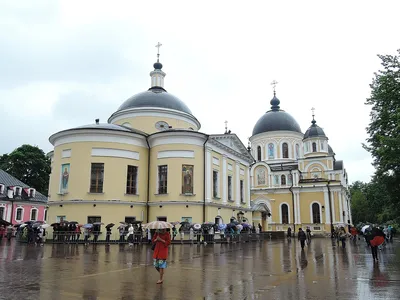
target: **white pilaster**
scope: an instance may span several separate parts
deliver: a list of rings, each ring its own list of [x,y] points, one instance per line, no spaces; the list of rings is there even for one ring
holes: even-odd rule
[[[241,201],[240,200],[240,162],[236,161],[235,164],[235,172],[236,190],[236,206],[240,206]]]
[[[11,219],[12,205],[13,204],[8,204],[7,207],[6,216],[5,220],[8,222],[12,223]]]
[[[301,220],[300,203],[300,193],[294,193],[295,197],[296,209],[297,212],[296,217],[296,224],[301,224]]]
[[[325,212],[325,224],[329,224],[331,223],[330,214],[329,197],[328,193],[328,189],[327,188],[323,188],[324,192]]]
[[[330,193],[331,198],[332,214],[332,220],[334,221],[332,221],[334,224],[337,223],[335,211],[335,202],[334,193],[332,190]]]
[[[206,147],[205,151],[206,151],[205,171],[206,172],[205,176],[205,180],[204,184],[207,186],[205,186],[206,194],[205,196],[206,202],[211,202],[211,198],[212,180],[212,161],[211,148],[207,147]]]
[[[273,175],[269,174],[269,183],[268,181],[269,187],[272,187],[272,176]]]
[[[227,160],[226,162],[227,156],[225,155],[223,155],[222,160],[222,203],[226,204],[227,202]]]
[[[343,210],[344,212],[343,207],[342,196],[342,192],[338,192],[339,209],[340,211],[340,223],[343,223]]]
[[[245,188],[244,194],[248,209],[249,208],[251,208],[250,198],[251,198],[250,180],[250,176],[249,167],[246,167],[245,172],[245,181],[246,179],[245,186],[246,190]]]

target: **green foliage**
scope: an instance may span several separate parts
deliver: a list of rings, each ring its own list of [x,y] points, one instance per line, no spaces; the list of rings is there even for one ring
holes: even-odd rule
[[[367,129],[368,136],[367,143],[363,147],[370,152],[374,160],[373,164],[376,168],[376,173],[372,182],[367,184],[363,187],[353,185],[355,201],[354,206],[355,212],[359,221],[367,219],[371,222],[377,222],[381,224],[390,220],[399,224],[400,205],[400,48],[395,55],[378,55],[382,62],[381,62],[383,69],[375,73],[371,86],[371,97],[367,99],[366,104],[371,106],[370,123]],[[368,210],[360,208],[360,203],[366,204],[369,208]],[[358,190],[360,190],[366,199],[361,199]],[[375,213],[375,217],[369,212],[371,211]]]
[[[21,181],[34,188],[45,195],[49,194],[48,193],[49,177],[51,169],[50,164],[50,160],[43,151],[36,146],[26,145],[22,145],[9,154],[0,155],[0,168],[7,172]]]

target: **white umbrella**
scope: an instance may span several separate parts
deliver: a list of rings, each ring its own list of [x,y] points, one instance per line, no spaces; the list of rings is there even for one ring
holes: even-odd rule
[[[52,225],[46,224],[44,224],[40,226],[44,229],[45,229],[51,226]]]
[[[194,229],[199,230],[201,229],[201,225],[199,224],[194,224],[193,227]]]
[[[143,227],[147,229],[147,228],[152,229],[163,229],[172,228],[173,226],[171,223],[163,221],[155,221],[145,224],[143,224]]]
[[[369,229],[370,229],[370,225],[366,225],[362,227],[361,231],[362,231],[364,234],[366,230]]]

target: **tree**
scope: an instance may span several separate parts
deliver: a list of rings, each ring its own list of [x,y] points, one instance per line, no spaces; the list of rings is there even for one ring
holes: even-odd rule
[[[25,144],[16,149],[11,153],[0,156],[0,168],[12,175],[29,186],[46,195],[48,194],[49,176],[51,171],[50,160],[43,151],[36,146],[27,145]]]
[[[368,136],[367,143],[362,146],[370,152],[374,160],[373,164],[376,168],[376,172],[374,181],[383,185],[389,197],[388,200],[391,208],[400,212],[399,204],[400,202],[400,48],[397,55],[378,55],[382,62],[383,69],[375,73],[371,86],[371,96],[365,103],[372,106],[370,115],[371,120],[367,129]]]

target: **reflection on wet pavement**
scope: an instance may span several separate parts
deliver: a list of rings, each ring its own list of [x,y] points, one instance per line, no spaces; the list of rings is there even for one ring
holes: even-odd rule
[[[322,299],[399,299],[400,291],[400,243],[396,241],[379,252],[379,263],[373,263],[370,251],[361,240],[356,245],[348,243],[347,248],[343,249],[329,239],[314,239],[310,245],[302,252],[298,243],[278,240],[247,243],[206,245],[171,245],[170,249],[169,266],[166,272],[164,284],[156,285],[158,274],[152,266],[152,251],[148,245],[137,245],[133,247],[113,245],[109,246],[101,245],[84,247],[83,245],[47,245],[39,247],[2,242],[0,246],[0,299],[125,299]]]

